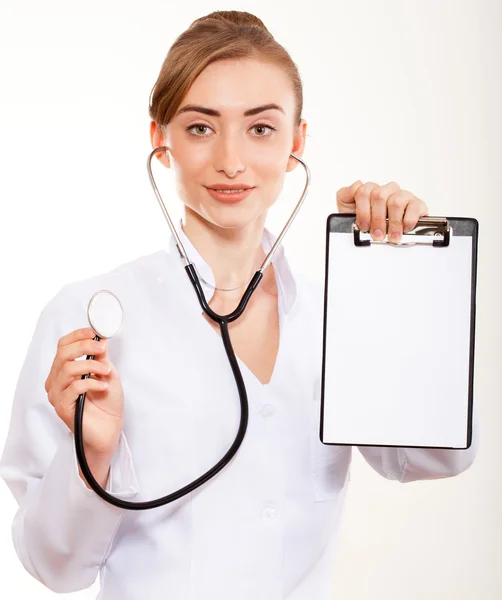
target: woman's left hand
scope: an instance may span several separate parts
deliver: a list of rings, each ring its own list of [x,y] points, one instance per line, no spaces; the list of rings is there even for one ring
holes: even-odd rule
[[[383,240],[386,234],[387,223],[385,218],[389,218],[388,231],[388,240],[396,244],[401,240],[403,232],[408,232],[414,229],[420,217],[428,215],[428,208],[424,201],[418,198],[408,191],[402,190],[395,181],[382,186],[372,182],[363,183],[359,180],[348,187],[341,188],[336,195],[338,211],[342,213],[349,213],[356,214],[356,225],[364,232],[370,231],[373,240]]]

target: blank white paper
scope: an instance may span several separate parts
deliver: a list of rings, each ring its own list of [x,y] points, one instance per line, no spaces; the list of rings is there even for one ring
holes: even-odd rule
[[[472,237],[451,235],[450,246],[444,248],[425,245],[398,247],[383,244],[355,247],[352,233],[330,233],[326,325],[323,421],[323,442],[339,444],[465,448],[467,444],[470,340],[471,330],[471,285]],[[415,236],[430,241],[431,237]]]

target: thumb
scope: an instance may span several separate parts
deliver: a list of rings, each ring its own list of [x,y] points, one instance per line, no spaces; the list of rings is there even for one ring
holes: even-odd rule
[[[106,375],[101,376],[103,380],[110,380],[116,376],[116,372],[110,358],[109,354],[108,343],[106,339],[101,339],[101,342],[104,343],[105,347],[104,351],[97,358],[97,360],[110,368],[110,372]]]
[[[361,180],[358,180],[351,185],[352,186],[344,187],[340,188],[337,192],[336,197],[337,203],[342,204],[351,204],[354,200],[355,194],[358,188],[363,184]]]

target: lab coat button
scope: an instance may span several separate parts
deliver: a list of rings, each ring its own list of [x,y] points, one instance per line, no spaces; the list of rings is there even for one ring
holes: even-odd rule
[[[276,516],[276,512],[274,508],[270,507],[267,507],[263,509],[262,514],[263,518],[269,520],[274,520]]]
[[[275,412],[275,408],[271,405],[264,405],[261,411],[262,416],[267,417],[272,416]]]

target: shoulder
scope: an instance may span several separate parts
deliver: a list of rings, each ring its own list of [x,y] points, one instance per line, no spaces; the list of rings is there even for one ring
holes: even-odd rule
[[[169,268],[168,253],[165,249],[148,254],[120,264],[105,272],[70,282],[62,286],[59,290],[49,301],[44,308],[44,312],[58,312],[63,305],[67,312],[72,306],[79,310],[83,307],[87,308],[87,304],[94,293],[104,289],[111,291],[121,299],[132,296],[137,302],[141,294],[147,294],[152,285],[157,282],[160,273],[164,272]]]

